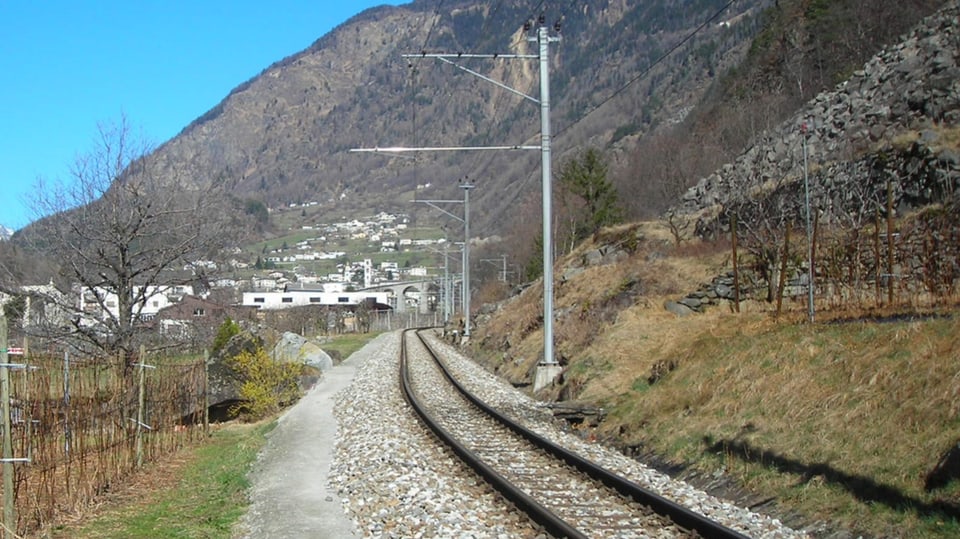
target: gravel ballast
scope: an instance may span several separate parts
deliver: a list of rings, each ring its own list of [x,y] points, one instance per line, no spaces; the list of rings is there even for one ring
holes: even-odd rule
[[[479,482],[421,427],[401,395],[397,378],[401,332],[393,332],[380,336],[350,358],[358,367],[351,385],[337,394],[333,407],[338,426],[328,487],[336,491],[345,510],[364,537],[539,537],[539,533],[485,484]],[[445,344],[439,343],[461,382],[493,406],[509,411],[538,433],[563,446],[589,456],[592,460],[666,497],[752,537],[773,538],[806,537],[770,517],[735,506],[600,445],[589,443],[560,429],[544,406],[492,375]]]

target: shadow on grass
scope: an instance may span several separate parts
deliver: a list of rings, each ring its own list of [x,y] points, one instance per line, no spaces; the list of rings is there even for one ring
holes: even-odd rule
[[[862,323],[866,322],[880,324],[887,323],[918,322],[940,320],[952,320],[955,316],[951,313],[941,313],[933,312],[929,313],[917,312],[908,312],[904,313],[874,314],[868,314],[858,317],[839,318],[830,320],[825,323],[835,325]]]
[[[894,487],[880,483],[871,478],[847,473],[837,469],[826,463],[806,463],[763,449],[755,447],[746,442],[734,440],[723,440],[715,441],[710,437],[704,437],[703,441],[707,447],[706,452],[723,454],[733,456],[747,462],[757,463],[782,473],[792,473],[801,476],[801,483],[806,483],[818,476],[827,481],[843,488],[860,501],[868,503],[879,503],[900,511],[914,511],[922,517],[960,520],[960,505],[944,501],[927,502],[908,495]]]

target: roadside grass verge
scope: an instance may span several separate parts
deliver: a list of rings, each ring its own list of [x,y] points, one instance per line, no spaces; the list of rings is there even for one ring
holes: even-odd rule
[[[266,442],[266,435],[277,425],[274,419],[255,423],[231,422],[214,426],[209,439],[194,446],[185,448],[161,462],[148,463],[126,483],[105,494],[82,513],[39,534],[43,539],[141,539],[182,538],[229,539],[237,523],[248,507],[249,472],[259,452]],[[335,350],[345,359],[376,337],[378,333],[338,335],[323,346],[325,350]]]
[[[927,489],[924,482],[946,450],[960,441],[960,318],[956,313],[936,317],[887,321],[857,320],[811,324],[775,323],[768,315],[713,312],[693,319],[672,319],[649,313],[645,316],[621,316],[621,323],[584,352],[587,358],[604,358],[613,368],[591,371],[579,397],[601,404],[610,414],[597,433],[604,439],[617,438],[619,444],[644,448],[673,463],[708,474],[721,472],[750,491],[775,498],[783,509],[806,516],[801,521],[819,520],[872,536],[939,538],[960,536],[960,481],[954,480],[941,488]],[[655,383],[622,387],[625,381],[645,380],[655,364],[673,360],[676,367]],[[622,346],[625,334],[649,336],[650,345],[639,348]]]
[[[585,252],[603,245],[585,244],[562,263],[564,278],[555,289],[555,352],[565,366],[564,376],[536,396],[544,400],[570,400],[603,408],[608,415],[598,426],[577,425],[582,434],[685,472],[696,482],[730,488],[748,505],[757,503],[796,526],[875,537],[943,538],[960,536],[960,473],[953,470],[948,452],[960,439],[960,304],[947,297],[935,308],[919,309],[919,298],[903,298],[906,303],[883,307],[821,305],[816,323],[806,323],[805,301],[787,301],[779,319],[770,303],[745,298],[736,314],[731,304],[680,317],[663,308],[728,269],[730,256],[710,245],[685,244],[671,252],[661,243],[650,243],[617,264],[584,265]],[[536,285],[475,326],[473,350],[487,367],[519,386],[529,384],[543,350],[542,313]],[[607,245],[618,244],[610,238],[600,238]]]
[[[326,352],[335,351],[345,360],[351,355],[380,334],[376,332],[368,333],[347,333],[339,335],[330,336],[331,341],[323,344],[322,347]]]
[[[275,421],[252,424],[232,423],[219,426],[204,444],[184,449],[163,462],[151,463],[128,484],[104,497],[97,506],[76,521],[61,524],[42,536],[54,539],[125,539],[135,537],[140,539],[181,538],[228,539],[234,525],[244,513],[248,504],[246,492],[249,485],[247,474],[259,451],[266,441],[266,434],[276,426]]]

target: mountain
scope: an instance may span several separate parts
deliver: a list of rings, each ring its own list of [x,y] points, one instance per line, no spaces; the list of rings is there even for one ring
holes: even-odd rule
[[[503,251],[522,264],[540,230],[540,154],[534,151],[471,151],[389,154],[355,153],[350,149],[394,146],[435,147],[539,144],[540,107],[530,100],[464,71],[471,70],[535,98],[540,94],[537,60],[508,57],[536,52],[530,39],[541,14],[531,7],[545,4],[516,0],[418,0],[403,6],[374,8],[353,17],[299,53],[280,60],[243,84],[147,157],[168,178],[188,178],[200,185],[223,184],[248,207],[271,208],[275,217],[292,203],[314,202],[307,216],[311,224],[384,211],[409,213],[414,218],[460,226],[425,205],[410,201],[461,199],[458,182],[466,177],[477,187],[470,194],[474,237],[503,237]],[[542,13],[552,38],[549,51],[552,159],[555,169],[588,146],[602,150],[628,220],[655,217],[678,202],[688,187],[734,160],[818,93],[847,78],[883,46],[892,43],[915,22],[945,4],[942,0],[840,0],[648,1],[600,0],[588,3],[563,3]],[[445,62],[420,53],[463,52],[465,56]],[[280,235],[291,223],[273,218],[275,234]],[[466,53],[500,54],[497,59],[468,58]]]
[[[960,3],[954,0],[871,55],[826,89],[806,84],[821,73],[794,65],[779,50],[818,57],[801,35],[821,35],[838,20],[817,10],[828,3],[809,2],[799,18],[785,1],[774,13],[736,76],[715,92],[729,96],[703,105],[715,112],[729,111],[728,120],[700,133],[712,141],[731,125],[753,135],[747,147],[685,192],[674,209],[682,217],[693,216],[701,237],[720,241],[682,241],[661,222],[637,222],[602,229],[557,259],[554,288],[555,358],[563,367],[562,375],[536,395],[569,420],[583,437],[619,447],[647,462],[662,462],[696,484],[712,488],[730,478],[748,494],[812,536],[955,537],[957,508],[957,415],[944,414],[942,395],[956,395],[956,380],[940,374],[958,372],[956,297],[960,249]],[[542,288],[535,285],[479,310],[469,350],[484,366],[519,388],[534,385],[545,348]],[[660,166],[692,155],[679,142],[660,155]],[[768,89],[782,66],[795,75],[779,95]],[[792,92],[808,98],[780,122],[771,111],[788,111]],[[930,519],[908,517],[919,507],[936,507]],[[780,40],[778,28],[799,29],[801,36]],[[821,473],[822,482],[797,478]],[[704,127],[711,115],[695,111]]]
[[[478,186],[472,195],[478,236],[508,232],[525,200],[540,195],[540,154],[533,151],[426,152],[401,156],[349,152],[354,148],[397,146],[434,147],[538,144],[540,125],[538,105],[455,67],[474,70],[531,96],[539,97],[536,59],[455,59],[456,66],[431,58],[404,58],[403,54],[424,52],[529,54],[537,52],[523,25],[540,14],[530,10],[531,1],[459,1],[438,3],[424,0],[398,7],[373,8],[349,20],[305,50],[276,63],[232,91],[229,96],[156,151],[154,159],[172,173],[186,174],[198,181],[234,181],[236,195],[278,208],[294,203],[317,201],[324,213],[349,214],[385,210],[414,211],[413,198],[460,199],[457,181],[467,177]],[[551,110],[555,164],[585,145],[621,149],[659,126],[677,124],[695,106],[718,75],[743,59],[767,1],[724,2],[716,0],[689,2],[680,10],[669,0],[634,4],[611,0],[586,4],[568,3],[563,9],[545,13],[551,35],[560,37],[550,51]]]
[[[960,47],[957,31],[960,5],[955,1],[901,37],[900,41],[884,48],[835,87],[821,92],[791,115],[788,120],[767,130],[734,160],[700,180],[683,195],[676,210],[680,212],[714,214],[720,206],[736,206],[746,192],[754,202],[783,211],[784,202],[774,203],[769,200],[786,190],[797,190],[808,169],[811,201],[823,217],[839,223],[864,210],[868,198],[883,207],[888,196],[897,210],[916,209],[949,200],[960,180],[960,150],[957,146],[957,131],[960,120],[960,62],[955,54]],[[887,195],[888,183],[894,189]]]
[[[0,241],[5,241],[10,239],[14,232],[13,230],[6,227],[0,224]]]

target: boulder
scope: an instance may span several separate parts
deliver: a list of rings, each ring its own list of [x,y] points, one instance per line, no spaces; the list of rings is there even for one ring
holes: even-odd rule
[[[664,303],[664,309],[678,316],[683,317],[687,316],[696,311],[694,311],[685,305],[672,301],[668,301]]]
[[[599,249],[595,249],[590,251],[589,251],[583,255],[583,261],[584,265],[588,266],[592,266],[599,265],[602,261],[603,255]]]
[[[302,336],[291,332],[285,332],[274,347],[272,357],[278,361],[302,364],[324,371],[330,370],[334,365],[333,359],[317,343],[310,341]]]
[[[207,363],[208,379],[208,400],[211,407],[239,400],[239,390],[242,382],[231,367],[227,364],[227,360],[243,352],[253,353],[264,345],[261,338],[245,332],[234,336],[218,351],[209,358]]]

